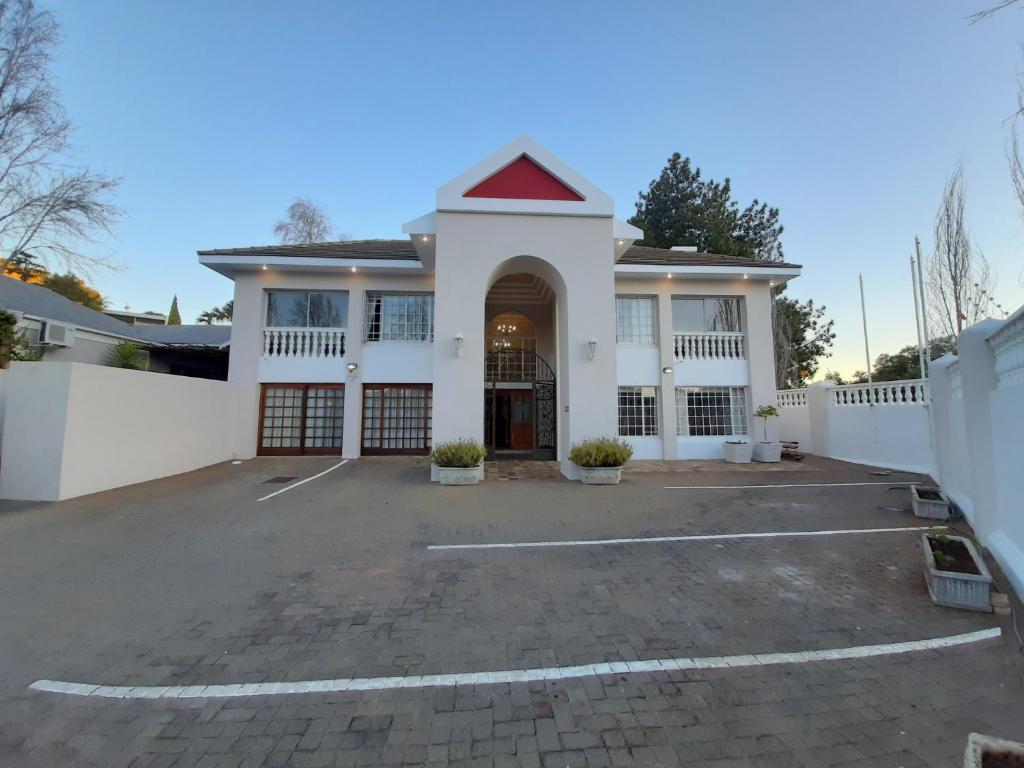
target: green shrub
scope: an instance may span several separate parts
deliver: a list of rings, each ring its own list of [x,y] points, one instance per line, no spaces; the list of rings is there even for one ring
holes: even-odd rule
[[[587,468],[608,467],[619,467],[629,461],[632,455],[632,448],[627,442],[617,438],[605,438],[588,439],[572,446],[569,455],[570,460],[579,466]]]
[[[482,445],[469,439],[463,439],[438,444],[434,448],[431,455],[432,461],[440,467],[455,468],[466,468],[478,466],[486,455],[486,451]]]

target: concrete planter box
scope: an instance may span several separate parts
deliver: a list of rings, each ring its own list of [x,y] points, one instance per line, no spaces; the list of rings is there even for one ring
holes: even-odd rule
[[[616,485],[620,483],[621,479],[622,466],[618,467],[579,467],[580,479],[583,484],[594,485]]]
[[[757,462],[766,463],[778,463],[781,461],[782,447],[782,442],[757,442],[753,444],[753,460]]]
[[[976,733],[970,733],[964,756],[964,768],[984,768],[984,757],[1002,754],[1006,754],[1024,761],[1024,744],[1017,742],[1001,739]]]
[[[729,463],[744,464],[751,462],[753,453],[753,447],[752,443],[728,442],[723,443],[723,450],[724,460]]]
[[[949,500],[940,489],[934,487],[912,485],[911,490],[911,498],[914,514],[919,518],[942,520],[948,520],[952,516]],[[922,492],[926,495],[936,495],[939,499],[922,497]]]
[[[484,479],[484,465],[482,463],[474,467],[437,467],[440,485],[458,486],[473,485],[479,484]]]
[[[937,566],[927,534],[923,534],[921,540],[924,559],[926,581],[931,598],[936,605],[986,612],[992,612],[990,593],[992,578],[985,564],[978,554],[972,542],[964,537],[948,536],[949,539],[963,543],[972,557],[979,574],[969,574],[941,570]]]

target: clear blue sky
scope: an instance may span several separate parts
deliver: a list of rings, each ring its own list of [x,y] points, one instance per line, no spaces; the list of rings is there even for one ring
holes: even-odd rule
[[[612,195],[623,218],[673,150],[689,156],[712,178],[730,176],[742,205],[755,196],[781,209],[786,259],[806,265],[790,293],[827,304],[839,335],[830,367],[846,373],[864,367],[856,274],[865,273],[873,356],[914,341],[908,259],[916,232],[930,249],[932,222],[945,178],[961,156],[966,166],[970,227],[1000,277],[999,299],[1009,308],[1024,303],[1024,227],[1010,186],[1004,153],[1018,70],[1023,71],[1024,13],[1010,9],[989,22],[969,26],[963,17],[995,0],[882,0],[878,2],[447,2],[67,2],[43,2],[58,15],[66,35],[55,66],[83,162],[125,180],[117,198],[127,214],[115,237],[93,248],[125,264],[123,272],[97,274],[95,283],[114,306],[165,311],[176,292],[185,322],[231,297],[231,282],[197,265],[196,249],[273,243],[272,226],[295,196],[307,196],[326,207],[336,228],[358,238],[399,237],[401,224],[432,209],[435,188],[515,136],[527,132]]]

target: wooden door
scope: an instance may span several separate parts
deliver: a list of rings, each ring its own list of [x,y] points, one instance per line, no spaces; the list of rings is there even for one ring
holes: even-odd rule
[[[525,390],[514,390],[510,392],[510,411],[511,433],[510,446],[511,450],[533,450],[533,395],[532,390]]]
[[[259,443],[257,454],[262,455],[292,455],[313,454],[340,455],[342,447],[344,414],[344,384],[263,384],[262,388]]]

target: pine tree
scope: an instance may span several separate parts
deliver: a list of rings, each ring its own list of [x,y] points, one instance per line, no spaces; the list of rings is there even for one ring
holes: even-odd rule
[[[181,318],[176,295],[174,295],[167,319],[166,324],[169,325],[181,325]]]

